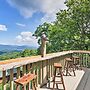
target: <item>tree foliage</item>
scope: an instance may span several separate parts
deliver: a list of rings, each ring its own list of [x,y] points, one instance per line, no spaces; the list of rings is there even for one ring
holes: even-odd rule
[[[45,23],[39,26],[35,32],[36,37],[40,37],[41,36],[41,32],[43,32],[44,31],[48,37],[50,41],[47,45],[47,50],[48,54],[50,52],[55,52],[65,50],[83,50],[90,49],[90,21],[90,1],[88,0],[67,0],[65,3],[67,7],[68,8],[64,10],[60,10],[56,15],[57,18],[56,18],[55,22],[51,23],[52,24],[48,23]],[[40,38],[39,40],[39,45],[40,43]]]
[[[26,49],[22,51],[10,51],[12,52],[8,51],[10,52],[7,51],[7,52],[0,55],[0,60],[5,60],[17,58],[24,57],[32,56],[37,55],[37,50],[35,49],[36,50],[32,49]]]
[[[37,50],[34,50],[26,49],[20,53],[20,56],[23,57],[32,56],[37,55]]]

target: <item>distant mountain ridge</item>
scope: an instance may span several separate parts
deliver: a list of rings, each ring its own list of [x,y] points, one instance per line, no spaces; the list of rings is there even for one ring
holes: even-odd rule
[[[8,50],[9,51],[16,50],[21,51],[25,49],[36,49],[38,47],[29,46],[21,45],[23,46],[13,45],[6,45],[0,44],[0,51],[4,51]]]

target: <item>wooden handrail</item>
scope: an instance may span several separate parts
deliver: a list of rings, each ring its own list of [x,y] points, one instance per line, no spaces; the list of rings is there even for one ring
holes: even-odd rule
[[[25,65],[29,63],[32,63],[45,60],[50,59],[57,57],[59,57],[67,54],[78,53],[86,53],[90,54],[90,51],[89,51],[76,50],[72,51],[65,51],[54,53],[48,54],[44,57],[43,58],[40,56],[35,56],[20,58],[13,59],[2,61],[0,61],[0,71],[2,71],[14,68],[19,67],[23,65]]]
[[[0,78],[0,82],[2,82],[2,90],[7,90],[7,80],[10,81],[10,90],[14,90],[13,86],[14,84],[14,76],[15,78],[19,78],[21,77],[21,73],[20,73],[21,71],[23,76],[24,75],[28,73],[32,73],[37,75],[36,81],[37,85],[42,85],[47,83],[45,82],[47,82],[49,78],[53,76],[54,66],[53,68],[54,63],[59,63],[59,61],[62,65],[63,67],[64,65],[64,59],[69,57],[71,58],[75,53],[75,55],[79,55],[80,57],[80,62],[83,66],[85,66],[83,65],[88,66],[88,62],[90,53],[90,51],[74,50],[72,51],[65,51],[54,53],[48,54],[44,56],[46,57],[41,57],[40,55],[36,56],[27,57],[21,58],[12,59],[3,61],[0,61],[0,71],[2,71],[2,77]],[[6,72],[7,72],[8,69],[10,72],[11,73],[7,76]],[[17,73],[17,75],[14,71],[14,67],[16,69]],[[29,85],[31,84],[28,84],[29,88],[30,87]],[[32,69],[32,70],[30,69],[31,67]]]

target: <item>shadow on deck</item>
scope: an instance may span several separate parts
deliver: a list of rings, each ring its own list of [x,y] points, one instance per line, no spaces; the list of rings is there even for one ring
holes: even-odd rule
[[[63,77],[64,79],[65,86],[66,90],[84,90],[82,89],[77,89],[78,86],[81,80],[85,73],[85,71],[83,70],[76,70],[75,73],[76,71],[76,76],[73,76],[73,73],[72,76],[65,76]],[[53,82],[50,82],[50,87],[48,87],[49,83],[45,86],[42,88],[41,88],[37,90],[52,90],[53,86]],[[58,84],[58,89],[55,88],[55,90],[63,90],[62,84]],[[55,78],[59,81],[61,79],[59,78]],[[89,86],[90,86],[90,85],[89,84]],[[81,85],[81,87],[82,87],[82,86]],[[87,88],[87,90],[88,90],[88,89]]]

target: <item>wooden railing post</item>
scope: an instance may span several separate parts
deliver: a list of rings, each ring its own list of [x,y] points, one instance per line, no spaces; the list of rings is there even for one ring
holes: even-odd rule
[[[46,61],[47,60],[43,61],[43,80],[46,80],[47,78],[47,72],[46,69],[47,71],[46,67],[47,65]]]
[[[40,71],[41,67],[40,69],[41,61],[39,61],[38,64],[38,68],[37,72],[38,76],[38,83],[40,86],[40,77],[41,79],[40,75]]]
[[[10,69],[10,90],[14,90],[13,79],[13,69]]]
[[[46,41],[48,40],[44,32],[42,32],[41,41],[41,55],[43,58],[46,54]]]
[[[3,71],[2,74],[3,78],[2,76],[2,90],[6,90],[6,71]]]
[[[20,72],[21,74],[20,70],[20,67],[17,67],[17,78],[20,78]],[[20,87],[17,89],[20,90]]]
[[[55,60],[55,59],[54,57],[51,61],[51,78],[53,75],[54,69],[54,65],[53,67]]]
[[[48,68],[47,65],[48,67],[48,63],[45,59],[45,61],[42,61],[42,65],[40,66],[42,66],[40,75],[41,79],[41,83],[40,87],[41,87],[47,84],[48,80],[48,70],[47,72]]]
[[[27,74],[26,73],[26,65],[23,65],[23,75]]]
[[[39,84],[39,78],[40,78],[39,74],[39,70],[40,66],[39,67],[39,63],[40,62],[36,63],[36,76],[37,74],[36,83],[37,87]]]
[[[90,62],[90,54],[88,54],[88,60],[87,63],[89,68],[89,62],[90,64],[89,60]]]
[[[26,73],[26,65],[23,65],[23,75],[27,74]],[[24,86],[24,90],[26,90],[26,86]]]
[[[17,78],[20,78],[20,67],[18,67],[17,70]]]
[[[29,63],[27,66],[27,73],[31,73],[31,65]]]
[[[41,60],[40,65],[40,85],[42,83],[43,79],[43,65],[41,64],[43,64]]]
[[[31,65],[29,63],[27,66],[27,73],[31,73]],[[30,90],[31,86],[31,82],[29,82],[27,86],[28,86],[28,90]]]
[[[89,67],[89,63],[90,57],[88,53],[87,62],[87,67]]]

